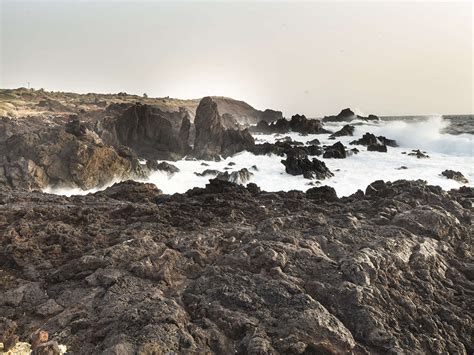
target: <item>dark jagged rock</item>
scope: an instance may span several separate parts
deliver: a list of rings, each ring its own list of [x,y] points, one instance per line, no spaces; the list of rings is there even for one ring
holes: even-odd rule
[[[162,111],[149,105],[136,104],[127,109],[107,125],[105,139],[114,145],[122,145],[127,146],[136,151],[139,156],[149,160],[176,160],[181,158],[189,152],[190,148],[188,144],[189,137],[190,123],[187,111],[172,112],[172,113]]]
[[[290,131],[305,134],[315,134],[330,133],[329,131],[325,130],[319,120],[312,119],[308,119],[303,115],[295,115],[289,120],[282,118],[271,123],[264,121],[260,121],[256,126],[251,128],[252,132],[263,133],[278,133],[282,134],[290,132]]]
[[[331,134],[330,138],[334,138],[344,136],[352,136],[356,127],[349,125],[345,125],[338,131],[332,134]]]
[[[392,147],[397,147],[398,145],[395,140],[389,139],[383,136],[378,136],[377,138],[374,134],[370,133],[365,133],[362,138],[350,142],[351,145],[362,145],[366,146],[373,145],[384,145]]]
[[[325,148],[324,155],[323,153],[323,158],[331,158],[342,159],[347,157],[347,155],[345,147],[341,142],[338,142],[333,145],[329,147]]]
[[[171,196],[158,205],[146,191],[129,199],[127,191],[70,197],[15,190],[0,191],[0,212],[2,227],[2,247],[0,251],[0,314],[17,323],[16,334],[20,341],[28,341],[32,330],[40,326],[49,333],[49,341],[65,344],[73,354],[118,353],[278,353],[351,353],[356,354],[389,353],[473,353],[473,324],[469,308],[472,303],[473,276],[472,267],[472,212],[467,203],[474,195],[472,187],[447,192],[419,181],[374,182],[365,194],[361,192],[338,200],[331,188],[323,187],[302,192],[261,192],[255,184],[243,186],[215,179],[202,188]],[[53,309],[56,303],[62,310],[37,313],[39,309]],[[123,188],[138,189],[138,185],[121,184]]]
[[[248,169],[244,168],[243,169],[229,173],[230,172],[219,173],[216,177],[216,179],[228,181],[233,182],[231,183],[243,184],[247,183],[253,175]]]
[[[412,150],[409,154],[408,152],[408,156],[416,156],[418,159],[429,158],[429,155],[425,154],[427,153],[418,149],[416,150]]]
[[[321,180],[327,178],[334,176],[331,172],[326,166],[325,163],[315,158],[309,161],[308,157],[301,158],[293,156],[288,156],[286,160],[281,161],[284,166],[287,173],[293,175],[302,175],[308,179],[316,178]]]
[[[457,171],[449,170],[444,170],[441,174],[447,178],[450,179],[457,181],[461,183],[466,184],[470,182],[468,180],[461,172]]]
[[[247,129],[242,131],[231,129],[227,129],[223,126],[221,117],[218,111],[217,104],[209,97],[204,97],[197,108],[195,121],[196,135],[193,154],[196,158],[210,160],[220,155],[225,156],[230,156],[240,151],[250,149],[255,144],[253,138]]]

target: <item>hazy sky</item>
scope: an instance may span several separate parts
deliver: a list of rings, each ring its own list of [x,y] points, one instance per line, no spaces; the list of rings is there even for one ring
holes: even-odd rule
[[[461,3],[419,2],[283,2],[261,1],[256,2],[138,1],[43,1],[1,0],[0,88],[26,86],[29,81],[32,87],[75,92],[119,92],[188,98],[219,95],[242,99],[260,109],[268,107],[282,110],[287,116],[296,113],[317,116],[337,113],[341,108],[352,107],[363,113],[392,114],[473,113],[473,6],[471,1]]]

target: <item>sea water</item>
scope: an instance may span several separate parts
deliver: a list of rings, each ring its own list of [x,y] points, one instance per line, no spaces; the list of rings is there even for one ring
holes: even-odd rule
[[[339,141],[349,149],[356,147],[361,151],[357,154],[353,154],[344,159],[328,159],[315,157],[324,161],[329,169],[334,173],[334,177],[319,181],[306,179],[301,176],[294,176],[287,174],[281,161],[283,157],[272,155],[257,156],[248,152],[242,152],[217,162],[211,161],[184,160],[168,162],[180,168],[180,172],[171,175],[161,171],[153,172],[144,182],[149,182],[154,184],[166,194],[181,193],[195,187],[204,187],[213,176],[197,176],[196,174],[208,169],[231,172],[246,168],[253,174],[249,182],[257,184],[262,190],[273,191],[306,190],[319,184],[333,186],[339,196],[348,196],[359,189],[364,190],[371,183],[376,180],[393,181],[401,179],[415,180],[422,179],[433,185],[438,185],[445,189],[459,188],[463,184],[440,175],[442,171],[449,169],[461,172],[469,181],[468,186],[474,186],[474,134],[460,132],[455,118],[447,119],[439,116],[416,118],[394,118],[373,122],[355,120],[350,123],[355,126],[354,136],[337,137],[334,141],[329,139],[330,134],[318,134],[302,135],[294,132],[282,135],[272,134],[254,134],[256,143],[273,142],[289,135],[292,140],[306,143],[316,138],[324,145],[331,145]],[[351,141],[358,139],[367,132],[397,140],[399,147],[388,147],[388,153],[370,152],[365,146],[349,145]],[[66,189],[46,189],[45,192],[57,193],[67,195],[92,192]],[[420,149],[430,156],[425,159],[407,155],[414,149]],[[334,123],[325,123],[325,128],[335,132],[348,122]],[[474,120],[471,115],[470,120],[474,126]],[[465,117],[462,123],[466,128]]]

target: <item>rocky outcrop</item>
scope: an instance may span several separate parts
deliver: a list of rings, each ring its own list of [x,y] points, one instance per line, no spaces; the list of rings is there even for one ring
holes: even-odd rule
[[[146,162],[146,166],[151,170],[156,170],[163,171],[169,174],[170,175],[172,175],[179,172],[180,170],[179,168],[172,164],[166,162],[162,162],[158,163],[158,162],[154,160],[152,161],[148,161]]]
[[[144,178],[146,174],[133,153],[125,148],[115,149],[109,146],[104,145],[101,139],[85,125],[77,121],[71,121],[64,127],[45,128],[45,129],[12,136],[0,144],[0,184],[23,189],[40,189],[48,186],[55,187],[79,187],[84,190],[105,185],[116,179],[135,178]]]
[[[307,157],[300,158],[293,156],[288,156],[287,159],[281,161],[284,166],[287,173],[291,175],[303,175],[304,178],[311,179],[315,178],[319,180],[329,178],[334,176],[330,170],[326,167],[325,163],[315,158],[311,160]]]
[[[189,139],[191,124],[186,110],[181,110],[177,112],[164,112],[156,108],[149,105],[143,105],[138,103],[128,108],[106,125],[104,139],[111,144],[116,146],[123,145],[129,147],[135,151],[139,157],[151,160],[176,160],[181,158],[190,152]]]
[[[225,129],[222,123],[222,119],[217,108],[217,105],[210,96],[202,99],[196,111],[195,124],[196,133],[193,154],[196,158],[208,160],[221,156],[230,156],[243,150],[250,149],[254,144],[254,140],[250,133],[246,130],[241,131],[232,129]]]
[[[350,125],[345,125],[338,131],[330,135],[330,139],[335,139],[336,137],[347,136],[352,136],[354,132],[355,128],[354,126]]]
[[[216,176],[216,179],[227,181],[238,184],[246,184],[250,180],[253,175],[247,168],[244,168],[237,171],[230,172],[230,174],[227,170],[226,172],[220,173]]]
[[[351,145],[361,145],[365,146],[374,145],[384,145],[392,147],[397,147],[398,145],[395,140],[389,139],[383,136],[378,136],[377,138],[374,134],[370,133],[365,133],[362,138],[350,142]]]
[[[449,170],[445,170],[440,174],[442,175],[449,179],[451,179],[459,182],[465,184],[469,183],[468,179],[461,173],[462,172],[450,170],[448,169]]]
[[[294,353],[353,354],[404,353],[473,353],[472,291],[474,287],[472,268],[472,211],[466,207],[474,195],[469,187],[448,193],[419,181],[377,182],[349,197],[338,199],[330,188],[311,189],[306,192],[261,192],[254,183],[247,187],[213,179],[205,188],[198,188],[157,201],[149,197],[140,198],[125,191],[110,193],[70,197],[20,191],[0,191],[0,212],[2,227],[2,247],[0,251],[0,313],[6,320],[17,324],[14,334],[21,341],[30,341],[30,334],[40,327],[49,334],[49,341],[67,345],[69,352],[76,354],[116,353],[206,353],[217,354]]]
[[[255,126],[250,128],[252,131],[258,133],[264,133],[268,134],[273,133],[278,133],[282,134],[290,132],[296,132],[304,134],[316,134],[331,133],[324,129],[321,121],[313,119],[308,119],[303,115],[293,115],[290,121],[283,118],[279,119],[276,121],[269,123],[265,121],[261,121]]]
[[[323,156],[323,158],[330,158],[343,159],[347,157],[347,153],[345,147],[341,142],[338,142],[333,145],[326,148],[325,149]]]
[[[381,119],[378,116],[371,114],[368,117],[357,115],[349,108],[347,108],[342,110],[341,111],[338,115],[334,116],[326,116],[323,118],[323,122],[349,122],[356,119],[367,121],[377,121]]]

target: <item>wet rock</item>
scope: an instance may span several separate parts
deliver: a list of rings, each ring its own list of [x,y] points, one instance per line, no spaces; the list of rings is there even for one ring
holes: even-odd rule
[[[301,158],[297,158],[293,156],[289,156],[286,160],[281,161],[284,166],[285,164],[285,170],[288,174],[295,175],[303,175],[305,178],[310,179],[314,178],[321,179],[329,178],[334,176],[326,166],[325,163],[315,158],[310,161],[307,157]]]
[[[362,138],[350,142],[351,145],[362,145],[366,146],[375,145],[383,145],[393,147],[397,147],[398,145],[395,140],[389,139],[385,137],[381,136],[376,137],[374,134],[370,133],[365,133]]]
[[[330,138],[334,138],[344,136],[352,136],[354,132],[355,128],[354,126],[350,125],[345,125],[338,131],[332,134],[331,134]]]
[[[229,173],[230,172],[219,173],[216,178],[220,180],[229,181],[233,183],[242,184],[244,184],[248,182],[253,174],[248,169],[244,168],[243,169]]]
[[[101,197],[106,197],[121,201],[140,202],[144,203],[153,201],[162,194],[162,191],[157,188],[154,184],[148,183],[141,183],[129,180],[117,183],[105,189],[105,190],[94,193],[94,196]]]
[[[146,166],[151,170],[158,170],[167,172],[170,175],[172,175],[179,172],[180,170],[179,168],[172,164],[166,162],[162,162],[158,163],[159,162],[153,160],[151,161],[147,161]]]
[[[408,156],[416,156],[418,159],[429,158],[429,155],[425,154],[427,153],[418,149],[416,150],[412,150],[409,154],[408,152]]]
[[[325,148],[324,155],[323,153],[323,158],[331,158],[342,159],[347,157],[347,155],[345,147],[341,142],[338,142],[333,145],[329,147]]]
[[[367,146],[367,150],[369,151],[382,152],[387,152],[387,146],[384,144],[371,144]]]
[[[469,183],[468,179],[460,172],[458,171],[448,170],[444,170],[441,174],[449,179],[451,179],[459,182],[465,184]]]
[[[213,169],[207,169],[199,173],[195,172],[194,174],[197,176],[216,176],[221,173],[220,171]]]

